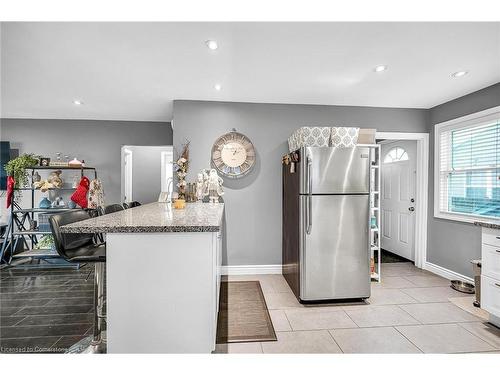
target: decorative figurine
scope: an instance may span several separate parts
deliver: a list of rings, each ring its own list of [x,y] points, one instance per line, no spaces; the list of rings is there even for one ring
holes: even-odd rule
[[[32,187],[35,188],[35,185],[36,183],[41,181],[41,177],[39,173],[36,170],[35,172],[32,176]]]
[[[60,176],[62,172],[61,170],[58,170],[51,172],[47,180],[53,187],[58,188],[62,188],[63,184],[63,181],[61,177]]]
[[[197,177],[196,186],[196,197],[198,202],[202,202],[204,194],[204,191],[205,181],[203,173],[198,173]]]
[[[210,203],[219,203],[219,197],[224,194],[223,188],[222,190],[223,178],[219,177],[215,169],[211,169],[208,178],[205,191],[205,195],[208,195]]]

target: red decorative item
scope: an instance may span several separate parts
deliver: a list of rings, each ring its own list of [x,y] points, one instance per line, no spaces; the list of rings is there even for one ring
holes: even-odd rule
[[[74,192],[71,197],[71,200],[77,204],[82,208],[87,208],[88,201],[87,200],[87,195],[89,188],[90,182],[88,178],[84,176],[80,179],[79,185]]]
[[[15,179],[11,176],[8,176],[7,179],[7,199],[6,204],[8,209],[12,203],[14,190],[15,183]]]

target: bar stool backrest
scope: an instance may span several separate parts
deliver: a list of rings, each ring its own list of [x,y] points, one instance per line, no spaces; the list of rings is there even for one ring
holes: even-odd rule
[[[70,259],[67,254],[66,250],[73,250],[83,246],[92,245],[94,236],[92,233],[63,233],[59,230],[61,226],[88,219],[90,218],[89,213],[84,210],[80,210],[76,211],[72,211],[51,215],[49,218],[51,229],[55,244],[56,250],[60,256],[68,260]]]
[[[119,204],[112,204],[105,207],[104,206],[103,214],[108,214],[124,210],[123,206]]]

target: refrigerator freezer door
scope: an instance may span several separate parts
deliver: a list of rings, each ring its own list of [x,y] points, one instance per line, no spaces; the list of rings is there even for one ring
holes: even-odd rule
[[[334,194],[369,193],[369,175],[370,149],[366,147],[343,148],[323,147],[307,147],[301,149],[301,160],[300,171],[301,177],[300,194]]]
[[[316,196],[300,196],[301,223],[300,256],[301,265],[300,274],[300,298],[304,301],[357,298],[366,298],[370,297],[369,242],[369,195],[316,195]],[[311,228],[308,235],[307,227]]]

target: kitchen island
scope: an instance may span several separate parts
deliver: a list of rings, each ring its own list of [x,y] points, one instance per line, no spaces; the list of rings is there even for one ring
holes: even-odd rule
[[[167,203],[152,203],[63,226],[62,233],[106,233],[107,353],[211,353],[215,348],[221,265],[221,243],[224,209],[224,204],[195,203],[187,204],[185,209],[177,210]]]

